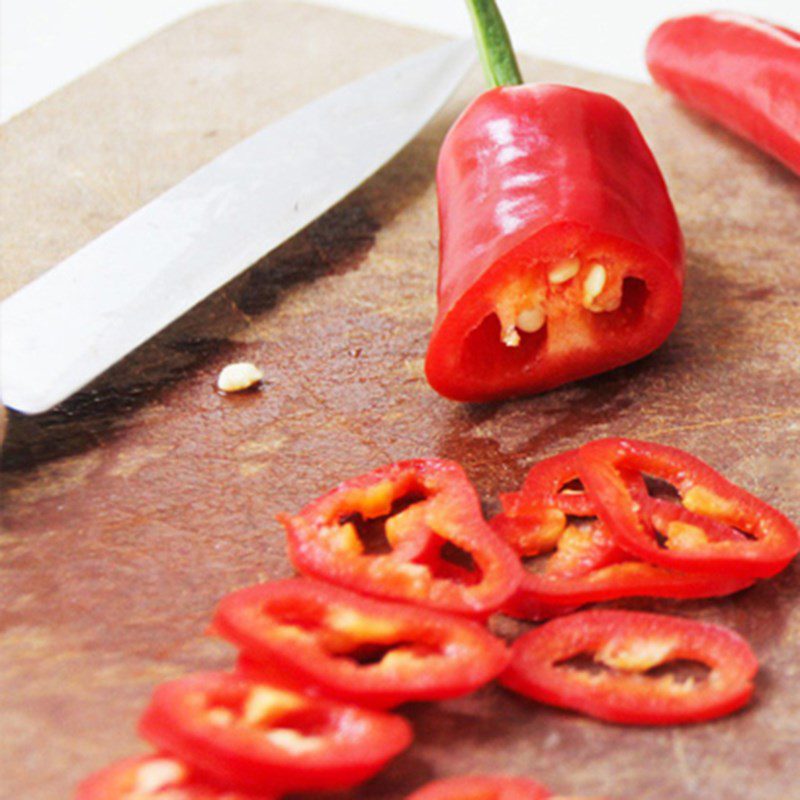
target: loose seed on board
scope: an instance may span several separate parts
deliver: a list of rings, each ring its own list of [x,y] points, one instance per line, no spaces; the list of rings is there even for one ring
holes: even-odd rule
[[[240,362],[227,365],[220,373],[217,383],[218,388],[222,391],[228,393],[242,391],[251,387],[263,380],[263,372],[253,364],[249,362]]]

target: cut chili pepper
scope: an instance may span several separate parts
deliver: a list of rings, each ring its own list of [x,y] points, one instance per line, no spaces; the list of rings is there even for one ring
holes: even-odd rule
[[[606,95],[560,85],[522,85],[512,50],[497,8],[491,0],[470,0],[486,74],[495,87],[478,97],[450,128],[440,151],[437,172],[440,236],[438,310],[426,358],[426,375],[431,386],[449,399],[483,401],[539,392],[623,365],[649,354],[666,339],[680,315],[684,269],[683,239],[663,177],[632,116],[621,103]]]
[[[521,637],[514,643],[512,663],[500,681],[509,688],[540,702],[578,711],[605,720],[619,723],[657,725],[697,722],[725,715],[743,706],[752,695],[757,662],[747,643],[734,632],[723,627],[669,616],[637,612],[597,610],[577,613],[548,622]],[[658,674],[658,669],[677,662],[695,662],[709,671],[705,678],[679,680],[672,674]],[[590,658],[594,669],[583,669],[569,663],[579,657]]]
[[[156,689],[139,725],[140,734],[157,747],[175,755],[219,783],[243,790],[280,792],[319,789],[346,789],[365,781],[410,744],[412,737],[410,725],[400,717],[331,701],[313,698],[227,673],[206,673],[193,675],[161,685]]]
[[[448,461],[429,459],[407,461],[389,465],[347,482],[306,506],[295,516],[282,515],[278,517],[287,530],[290,558],[297,569],[305,574],[364,593],[484,618],[498,608],[515,590],[523,574],[517,556],[485,523],[475,491],[460,466]],[[375,544],[375,526],[383,519],[382,540]],[[359,521],[366,530],[359,534]]]
[[[579,449],[580,478],[595,500],[598,514],[619,546],[631,553],[654,564],[689,572],[700,572],[745,577],[769,577],[783,569],[800,550],[800,533],[789,520],[768,504],[728,481],[704,462],[676,448],[628,439],[612,438],[593,442]],[[633,470],[670,483],[680,495],[680,503],[655,498],[630,485],[625,478]]]
[[[738,576],[686,573],[652,565],[635,559],[618,546],[603,522],[597,520],[592,497],[582,489],[572,488],[578,476],[578,450],[572,450],[538,463],[531,468],[520,491],[500,496],[504,512],[491,519],[491,525],[523,558],[549,553],[547,557],[536,562],[539,571],[528,570],[515,594],[502,609],[508,614],[529,619],[541,619],[566,613],[584,604],[632,596],[652,596],[684,599],[725,595],[750,586],[754,579]],[[646,492],[642,477],[636,473],[626,475],[627,484],[637,493]]]
[[[214,617],[213,630],[239,647],[246,660],[244,667],[251,677],[261,676],[308,691],[374,708],[387,708],[411,700],[433,700],[459,696],[472,691],[496,677],[508,664],[509,648],[480,625],[467,619],[412,606],[366,598],[332,585],[299,578],[253,586],[227,596],[221,602]]]
[[[800,174],[800,33],[742,14],[717,12],[675,18],[662,23],[652,35],[647,45],[646,58],[649,70],[655,81],[690,107],[710,117],[770,154],[796,173]]]
[[[277,795],[260,793],[256,795],[239,793],[224,787],[215,786],[196,774],[192,768],[174,757],[162,754],[157,754],[125,759],[93,774],[80,783],[74,800],[277,800]]]
[[[481,401],[539,392],[637,360],[658,348],[676,324],[682,304],[683,244],[676,217],[659,168],[629,112],[610,96],[552,84],[491,89],[474,101],[450,130],[441,149],[437,173],[441,234],[437,316],[427,356],[426,374],[433,388],[451,399]]]
[[[407,800],[548,800],[551,796],[550,792],[543,786],[529,779],[505,776],[485,775],[468,775],[438,780],[430,783],[408,796]]]

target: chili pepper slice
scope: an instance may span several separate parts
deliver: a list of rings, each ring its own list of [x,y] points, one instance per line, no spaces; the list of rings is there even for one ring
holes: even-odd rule
[[[80,783],[74,800],[277,800],[278,795],[261,793],[257,795],[239,793],[223,787],[215,786],[196,774],[194,770],[185,763],[166,754],[156,754],[125,759],[113,764],[93,774]]]
[[[512,664],[500,680],[508,688],[540,702],[578,711],[607,721],[630,724],[660,725],[697,722],[728,714],[744,705],[752,695],[757,661],[745,640],[731,630],[715,625],[663,615],[624,611],[591,610],[552,620],[524,635],[513,644]],[[710,670],[705,678],[680,680],[671,674],[654,674],[659,667],[681,661],[697,662]],[[600,671],[577,668],[569,664],[571,659],[588,656]]]
[[[243,790],[275,792],[350,788],[368,779],[410,744],[412,737],[410,725],[400,717],[336,702],[310,697],[227,673],[201,673],[182,678],[157,687],[139,725],[139,733],[153,745],[175,755],[219,783]]]
[[[267,676],[276,681],[368,707],[385,709],[410,700],[431,700],[455,697],[472,691],[496,677],[507,666],[510,655],[505,643],[490,634],[484,627],[467,619],[412,606],[367,598],[337,587],[308,579],[297,578],[249,587],[223,598],[213,619],[212,630],[241,648],[248,674]]]
[[[800,33],[744,14],[717,12],[680,17],[663,22],[654,32],[647,45],[646,58],[649,70],[655,81],[690,107],[710,117],[773,156],[800,175]]]
[[[290,559],[301,573],[365,593],[483,618],[496,609],[514,592],[523,574],[517,556],[486,524],[475,491],[458,463],[443,460],[419,459],[388,465],[344,483],[305,507],[296,516],[278,516],[288,533]],[[373,530],[382,517],[385,522],[381,540],[376,547]],[[360,521],[368,530],[360,536],[357,525]]]
[[[800,550],[800,533],[788,519],[766,503],[728,481],[699,459],[674,447],[621,438],[611,438],[592,442],[580,448],[578,461],[581,479],[595,500],[598,514],[619,545],[627,551],[654,564],[689,572],[700,572],[747,577],[770,577],[784,568]],[[626,483],[623,475],[633,470],[666,481],[680,494],[680,504],[654,498]]]
[[[583,488],[572,488],[578,476],[578,450],[571,450],[540,462],[531,468],[520,491],[500,496],[504,512],[491,519],[491,525],[523,558],[551,553],[535,563],[539,571],[528,570],[515,594],[502,609],[508,614],[529,619],[541,619],[566,613],[588,603],[634,596],[656,596],[682,599],[726,595],[752,585],[751,577],[687,573],[656,566],[636,560],[618,546],[603,522],[597,520],[593,499]],[[625,480],[633,492],[642,493],[647,490],[640,474],[626,473]]]
[[[684,269],[683,239],[663,177],[630,112],[613,97],[568,86],[546,84],[523,85],[507,35],[494,2],[469,0],[482,46],[478,49],[494,87],[478,97],[451,127],[440,150],[437,173],[440,238],[438,309],[424,367],[431,387],[448,398],[465,401],[484,401],[540,392],[637,360],[655,350],[671,332],[680,315]]]
[[[407,800],[547,800],[552,796],[545,787],[530,779],[495,775],[469,775],[435,780],[409,795]]]
[[[536,463],[528,472],[521,488],[518,492],[501,494],[500,499],[504,511],[508,516],[518,517],[525,513],[538,512],[542,509],[551,511],[550,515],[557,527],[563,527],[563,521],[566,515],[577,516],[594,516],[594,504],[592,499],[580,484],[577,466],[578,449],[574,448]]]

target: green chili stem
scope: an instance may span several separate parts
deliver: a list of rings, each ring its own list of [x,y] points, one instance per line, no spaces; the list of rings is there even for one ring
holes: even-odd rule
[[[466,0],[472,19],[474,32],[483,69],[487,82],[493,87],[508,85],[517,85],[523,82],[508,32],[495,0]]]

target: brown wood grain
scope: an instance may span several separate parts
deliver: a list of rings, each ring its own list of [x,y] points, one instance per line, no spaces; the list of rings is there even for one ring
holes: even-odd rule
[[[461,460],[491,511],[498,491],[513,489],[537,459],[605,434],[629,435],[687,448],[794,518],[800,520],[800,181],[779,165],[649,87],[523,58],[528,80],[567,82],[612,93],[631,108],[662,165],[688,242],[688,281],[684,317],[666,345],[642,362],[538,397],[493,405],[458,405],[436,396],[423,380],[422,361],[433,317],[437,235],[433,173],[439,143],[447,127],[482,84],[477,69],[443,113],[381,173],[314,224],[56,411],[31,419],[12,414],[4,447],[0,552],[0,794],[33,800],[67,797],[78,778],[114,759],[143,751],[134,724],[155,683],[194,670],[229,666],[233,651],[203,634],[217,598],[236,587],[291,573],[275,512],[291,511],[343,478],[404,457],[439,456]],[[2,128],[2,296],[11,292],[246,135],[329,89],[438,41],[435,36],[341,13],[265,0],[216,8],[193,16],[101,67]],[[469,771],[502,771],[533,776],[561,793],[658,800],[707,798],[788,800],[798,796],[800,729],[800,576],[797,566],[724,602],[618,602],[623,607],[657,609],[730,625],[748,638],[762,662],[753,706],[729,718],[700,726],[645,730],[613,726],[530,703],[491,686],[466,699],[405,708],[418,737],[412,749],[352,798],[397,800],[429,778]],[[267,373],[260,392],[222,398],[213,388],[220,367],[239,359],[256,361]]]

